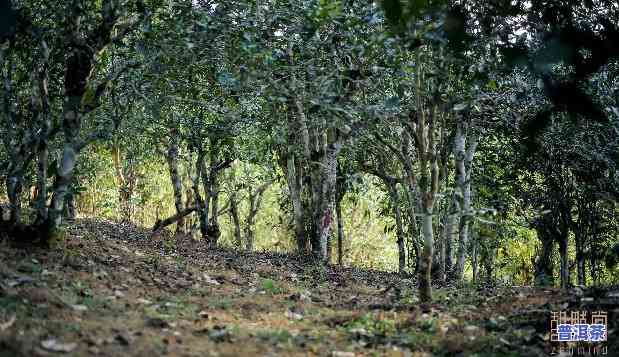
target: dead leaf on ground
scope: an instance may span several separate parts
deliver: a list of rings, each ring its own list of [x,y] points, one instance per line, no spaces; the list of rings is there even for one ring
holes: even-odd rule
[[[16,321],[16,316],[13,316],[5,323],[0,324],[0,332],[4,331],[11,327]]]
[[[54,352],[68,353],[71,352],[77,348],[77,343],[63,343],[54,338],[50,338],[52,339],[45,340],[41,342],[41,346],[46,350]]]

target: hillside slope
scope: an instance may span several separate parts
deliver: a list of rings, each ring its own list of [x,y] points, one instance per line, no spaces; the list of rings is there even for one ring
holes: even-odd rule
[[[408,356],[445,355],[545,355],[550,352],[548,321],[550,311],[583,308],[583,300],[610,311],[609,321],[616,320],[618,305],[599,291],[593,301],[570,298],[553,289],[507,288],[443,288],[436,291],[437,303],[422,306],[417,302],[412,281],[387,273],[350,269],[330,268],[309,264],[300,257],[259,253],[249,254],[223,250],[210,250],[184,237],[150,237],[148,232],[130,226],[95,220],[80,220],[70,230],[63,247],[49,251],[16,249],[2,243],[0,252],[0,356],[50,356],[63,354],[77,356],[153,356],[157,355],[186,356],[296,355],[337,356],[404,355]],[[609,336],[609,356],[618,347],[614,330]]]

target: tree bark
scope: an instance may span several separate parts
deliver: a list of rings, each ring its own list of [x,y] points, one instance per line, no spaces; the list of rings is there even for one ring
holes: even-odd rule
[[[457,181],[462,197],[462,212],[459,225],[459,241],[457,255],[456,266],[454,272],[454,278],[458,281],[462,280],[468,242],[469,221],[472,216],[471,205],[471,165],[476,149],[478,141],[476,135],[472,135],[467,148],[466,146],[466,128],[464,123],[460,122],[457,124],[456,135],[454,141],[454,152],[456,159],[456,165]]]
[[[304,212],[301,194],[301,189],[299,173],[296,168],[295,157],[293,152],[289,152],[286,159],[287,167],[287,181],[293,208],[293,212],[295,235],[297,246],[297,251],[301,254],[307,253],[307,240],[306,233]]]
[[[319,253],[319,258],[326,261],[330,256],[330,252],[328,252],[328,241],[331,236],[335,210],[337,170],[337,158],[341,149],[342,144],[340,140],[336,138],[330,138],[330,142],[327,147],[324,159],[324,164],[321,175],[321,189],[319,203],[319,220],[315,223],[318,228],[316,234],[319,238],[319,250],[313,249],[314,253]],[[336,135],[333,132],[330,136]]]
[[[182,184],[181,177],[179,173],[179,163],[178,159],[179,151],[179,134],[177,129],[173,129],[170,131],[169,146],[166,155],[166,159],[173,191],[175,209],[177,214],[183,212],[184,208],[182,197]],[[184,219],[180,218],[177,222],[176,233],[184,233]]]
[[[437,109],[435,105],[429,114],[423,112],[419,118],[417,130],[415,134],[418,138],[417,143],[417,148],[420,158],[420,183],[422,211],[422,228],[424,244],[419,272],[419,284],[420,300],[424,302],[430,302],[432,299],[432,270],[434,243],[434,235],[433,224],[434,206],[439,187],[439,170],[436,139]],[[438,130],[442,130],[439,126]]]
[[[21,221],[21,217],[22,207],[21,198],[23,187],[23,175],[19,169],[12,169],[6,179],[7,194],[9,199],[10,222],[13,224],[19,224]]]
[[[453,270],[453,240],[455,223],[458,216],[459,208],[458,198],[454,192],[451,198],[443,229],[443,239],[444,243],[443,246],[444,252],[441,263],[442,267],[438,268],[443,271],[443,279],[447,278],[447,274]]]
[[[552,223],[552,219],[549,217],[543,217],[536,222],[535,227],[538,239],[542,242],[542,249],[536,263],[535,270],[535,281],[537,286],[550,286],[554,285],[554,267],[552,262],[552,258],[554,243],[554,236],[550,231],[551,227],[547,226]]]
[[[243,241],[241,233],[241,225],[238,206],[237,192],[235,191],[231,193],[229,198],[230,202],[230,214],[234,227],[234,232],[235,242],[238,250],[243,250]]]
[[[209,235],[210,244],[214,247],[218,247],[218,241],[221,234],[218,217],[219,215],[219,186],[218,173],[216,169],[212,167],[210,173],[210,188],[211,208],[211,225]],[[216,150],[211,149],[211,163],[217,162],[217,157]]]
[[[473,239],[472,244],[472,261],[473,279],[473,283],[477,283],[478,281],[478,251],[479,249],[477,240]]]
[[[192,206],[194,207],[189,207],[180,212],[179,212],[172,216],[163,220],[157,220],[153,228],[153,232],[156,232],[172,224],[177,223],[185,217],[190,214],[196,211],[198,207]]]
[[[406,191],[408,203],[408,224],[407,231],[409,241],[413,248],[415,260],[414,261],[414,273],[418,275],[421,263],[421,247],[418,239],[419,236],[416,211],[421,211],[421,201],[414,169],[413,160],[408,151],[412,144],[411,141],[411,133],[405,132],[403,136],[402,147],[400,148],[401,160],[407,176],[406,179]],[[409,263],[411,260],[411,254],[409,254]],[[417,135],[413,133],[412,135]]]
[[[560,236],[559,243],[560,263],[560,267],[561,287],[564,289],[568,288],[570,281],[570,270],[568,254],[568,238],[567,234]]]
[[[65,197],[65,202],[64,215],[66,218],[67,222],[74,222],[76,218],[76,210],[75,197],[75,193],[71,192],[69,192]]]
[[[424,244],[419,272],[419,284],[420,300],[424,302],[428,302],[432,300],[431,273],[434,245],[433,216],[433,198],[429,195],[425,193],[423,201],[424,214],[422,218],[422,229],[424,240]]]
[[[42,224],[47,220],[47,198],[48,194],[47,189],[47,180],[48,174],[47,170],[49,153],[47,143],[41,143],[38,148],[37,155],[37,198],[35,204],[37,213],[35,221],[37,225]]]
[[[199,149],[197,151],[197,157],[195,163],[195,176],[191,176],[192,182],[192,187],[195,198],[198,215],[200,231],[202,237],[205,241],[207,240],[209,223],[208,196],[208,185],[203,184],[205,187],[205,191],[206,199],[203,198],[200,192],[200,181],[205,179],[206,175],[202,172],[206,170],[204,162],[204,154],[203,150]]]
[[[573,232],[575,233],[576,253],[577,277],[579,286],[586,286],[586,277],[585,260],[583,236],[581,229],[577,229]]]
[[[338,230],[337,241],[337,250],[338,254],[337,257],[338,265],[343,266],[343,252],[344,234],[345,234],[344,230],[342,212],[341,202],[343,197],[343,195],[337,198],[336,205],[336,210]]]
[[[404,274],[406,267],[406,251],[404,241],[404,235],[402,217],[399,199],[399,195],[397,189],[397,185],[394,179],[385,177],[384,180],[389,192],[389,195],[394,211],[396,226],[396,232],[398,251],[398,270],[400,274]]]

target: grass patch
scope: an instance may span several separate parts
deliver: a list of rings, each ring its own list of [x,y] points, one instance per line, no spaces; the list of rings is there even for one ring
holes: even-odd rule
[[[262,280],[261,287],[264,291],[271,294],[272,295],[276,294],[280,294],[284,292],[284,289],[280,286],[273,280],[268,278]]]

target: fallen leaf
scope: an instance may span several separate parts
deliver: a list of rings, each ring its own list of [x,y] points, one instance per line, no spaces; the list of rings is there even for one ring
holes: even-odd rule
[[[56,352],[67,353],[71,352],[77,348],[77,343],[62,343],[60,342],[56,339],[52,338],[52,339],[45,340],[41,342],[41,346],[45,349],[49,351]]]
[[[332,357],[355,357],[355,353],[353,352],[337,351],[333,351],[332,353]]]
[[[303,315],[300,314],[292,311],[286,311],[286,317],[293,320],[301,320],[303,319]]]
[[[74,311],[83,312],[87,311],[88,309],[88,307],[84,305],[72,305],[71,307]]]
[[[10,320],[5,323],[0,324],[0,331],[4,331],[11,327],[15,322],[16,320],[16,316],[13,316],[9,319]]]
[[[205,273],[204,273],[202,277],[205,282],[211,284],[216,285],[220,285],[221,283],[211,277]]]

